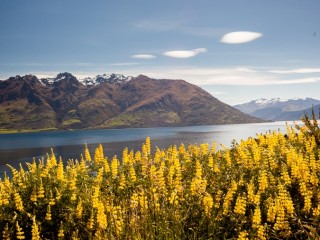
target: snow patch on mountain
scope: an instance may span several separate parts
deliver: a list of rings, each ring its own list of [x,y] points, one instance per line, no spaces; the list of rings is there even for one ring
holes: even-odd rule
[[[97,85],[103,83],[125,83],[131,80],[134,77],[129,76],[125,76],[121,74],[101,74],[103,75],[98,75],[92,78],[93,77],[87,77],[83,79],[78,80],[85,85],[89,86],[92,85]]]
[[[259,118],[270,120],[284,120],[288,117],[290,112],[302,111],[311,108],[314,104],[314,106],[320,104],[320,101],[315,99],[309,98],[300,98],[296,97],[291,99],[284,99],[276,98],[268,99],[262,98],[258,99],[242,104],[235,105],[234,107],[243,112]]]
[[[102,83],[118,83],[122,84],[125,83],[129,81],[134,77],[130,76],[125,76],[121,74],[117,74],[111,73],[113,74],[101,74],[94,77],[88,77],[81,79],[77,79],[78,81],[84,85],[89,86],[93,86],[98,85]],[[51,85],[62,80],[73,78],[76,78],[71,74],[66,72],[64,73],[59,73],[56,77],[46,78],[41,78],[40,80],[41,84],[46,86]]]

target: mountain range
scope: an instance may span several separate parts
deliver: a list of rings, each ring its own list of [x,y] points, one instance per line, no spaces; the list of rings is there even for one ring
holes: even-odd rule
[[[200,125],[261,122],[262,120],[248,115],[220,101],[199,87],[182,80],[152,79],[146,76],[128,77],[119,74],[99,75],[93,78],[78,79],[70,73],[60,73],[56,77],[39,79],[33,75],[11,77],[4,81],[0,81],[0,129],[44,129],[48,128],[67,129],[96,128],[150,127]]]
[[[239,104],[234,106],[234,107],[243,112],[262,119],[278,121],[285,120],[289,121],[290,120],[299,120],[303,116],[304,112],[311,113],[311,109],[314,105],[315,112],[318,112],[320,101],[315,99],[309,98],[302,99],[298,98],[283,100],[279,98],[267,99],[262,98],[260,99],[254,100],[243,104]]]

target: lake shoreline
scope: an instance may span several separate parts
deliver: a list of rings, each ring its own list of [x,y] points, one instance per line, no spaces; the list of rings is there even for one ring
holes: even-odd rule
[[[212,144],[215,140],[218,149],[221,143],[226,146],[231,146],[233,138],[237,141],[256,136],[256,133],[265,133],[269,131],[285,131],[286,126],[286,122],[275,122],[271,123],[238,124],[183,127],[146,128],[114,129],[89,130],[67,131],[57,131],[0,135],[0,173],[7,169],[6,164],[10,164],[18,168],[20,162],[31,162],[33,157],[37,160],[46,156],[46,153],[50,153],[52,147],[57,157],[61,156],[65,162],[70,158],[75,159],[80,159],[80,155],[83,151],[85,144],[87,144],[93,157],[95,149],[101,143],[109,159],[116,155],[120,158],[122,157],[122,152],[126,147],[130,150],[140,150],[142,144],[148,136],[151,138],[152,150],[156,147],[163,149],[167,148],[171,145],[180,145],[182,142],[184,145],[206,143]],[[293,123],[288,124],[293,126]]]

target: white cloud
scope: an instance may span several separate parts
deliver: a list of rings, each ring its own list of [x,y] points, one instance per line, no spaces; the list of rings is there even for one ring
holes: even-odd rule
[[[114,68],[109,68],[107,73],[105,68],[101,68],[91,69],[91,71],[74,71],[70,72],[81,79],[85,76],[94,76],[98,74],[118,72],[127,76],[137,76],[141,74],[157,79],[183,79],[193,84],[202,86],[217,85],[242,86],[256,86],[279,85],[306,84],[320,83],[320,77],[316,76],[308,76],[308,72],[304,75],[300,75],[297,77],[289,74],[287,75],[283,74],[271,73],[272,70],[264,68],[253,68],[249,66],[239,66],[219,68],[192,67],[188,66],[182,67],[163,66],[159,67],[131,67],[125,63],[119,63],[119,65],[114,65]],[[52,76],[56,76],[59,71],[55,72],[38,72],[33,74],[39,77]],[[225,93],[220,91],[212,93],[215,95],[222,95]],[[7,79],[8,76],[2,75],[1,79]],[[20,72],[15,74],[23,75],[28,74]],[[307,71],[299,71],[303,73]]]
[[[297,68],[299,69],[283,70],[272,70],[268,71],[271,73],[284,74],[299,74],[316,73],[320,73],[320,68]]]
[[[238,44],[250,42],[255,40],[263,36],[262,33],[257,32],[239,31],[237,32],[231,32],[226,34],[222,37],[220,41],[223,43],[232,44]]]
[[[302,78],[298,79],[293,79],[278,81],[274,82],[273,84],[281,85],[286,84],[294,84],[309,83],[313,83],[320,82],[320,78]]]
[[[169,57],[178,58],[188,58],[193,57],[199,54],[199,53],[203,53],[207,51],[206,48],[198,48],[196,49],[191,50],[187,50],[169,51],[165,52],[162,54]]]
[[[308,77],[298,78],[291,78],[273,74],[265,70],[253,69],[249,67],[233,67],[221,68],[181,67],[177,68],[165,67],[159,68],[149,68],[148,70],[134,69],[126,74],[136,76],[140,74],[143,74],[152,78],[159,79],[182,79],[196,85],[206,86],[207,85],[222,85],[245,86],[255,86],[278,85],[301,84],[308,84],[320,82],[320,78],[315,77],[313,78]]]
[[[157,58],[153,55],[147,54],[135,54],[137,55],[132,55],[131,58],[142,59],[150,59]]]

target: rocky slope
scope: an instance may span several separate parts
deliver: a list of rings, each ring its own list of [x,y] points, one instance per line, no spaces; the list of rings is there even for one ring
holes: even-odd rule
[[[150,127],[167,126],[176,126],[218,124],[243,123],[258,122],[262,120],[247,115],[232,107],[221,102],[200,88],[181,80],[155,80],[142,75],[134,78],[126,78],[121,75],[113,75],[111,80],[106,80],[96,81],[98,77],[93,80],[94,84],[85,84],[69,73],[61,73],[55,78],[39,80],[36,76],[30,75],[12,77],[5,81],[0,81],[0,129],[29,129],[50,128],[54,127],[59,129],[90,128]]]

